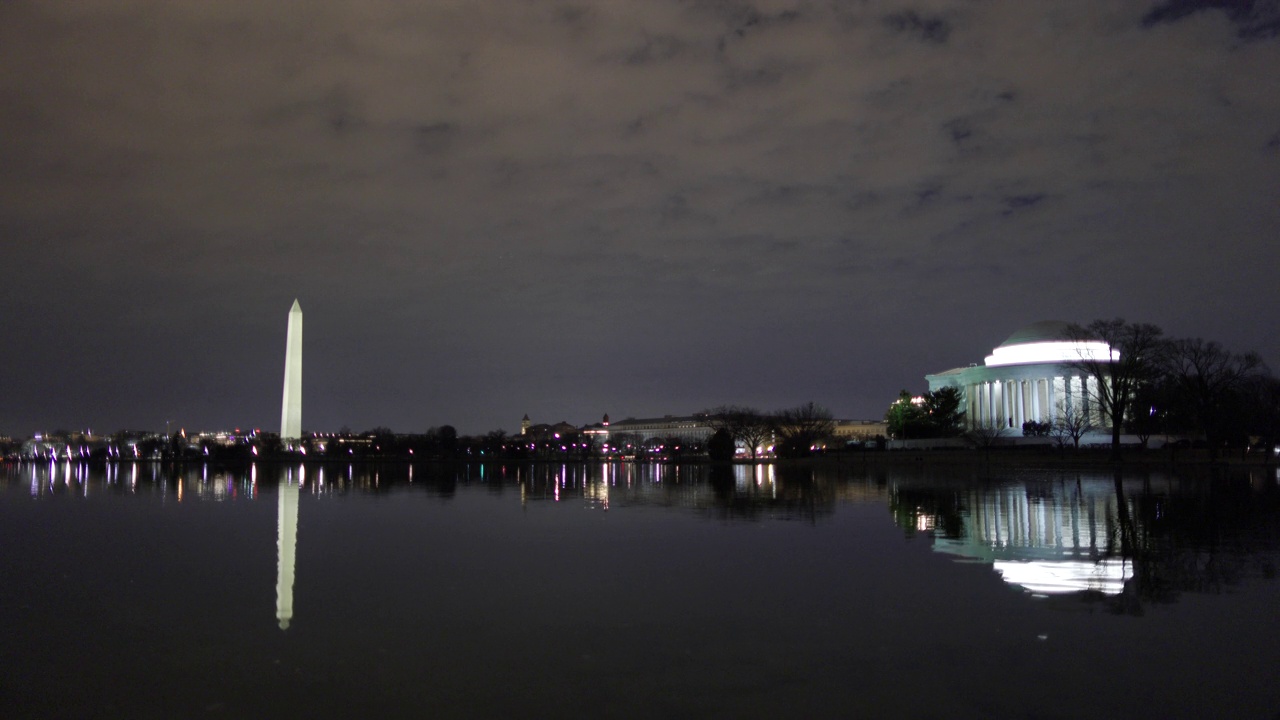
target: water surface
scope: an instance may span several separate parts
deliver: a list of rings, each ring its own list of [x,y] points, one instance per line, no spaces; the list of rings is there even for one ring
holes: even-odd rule
[[[240,470],[150,465],[97,466],[9,465],[0,473],[0,638],[0,717],[442,717],[531,715],[577,717],[1273,717],[1280,712],[1275,571],[1280,545],[1280,494],[1274,470],[1200,477],[1032,471],[991,473],[978,468],[905,469],[587,465],[493,466],[262,466]]]

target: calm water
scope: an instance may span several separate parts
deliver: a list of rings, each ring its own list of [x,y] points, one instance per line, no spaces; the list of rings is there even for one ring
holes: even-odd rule
[[[1123,476],[1061,472],[986,473],[979,469],[827,469],[583,466],[429,468],[346,466],[167,471],[150,465],[92,468],[61,465],[0,469],[0,717],[545,717],[1274,718],[1280,714],[1280,583],[1273,579],[1280,556],[1280,489],[1275,469],[1217,477],[1158,474]]]

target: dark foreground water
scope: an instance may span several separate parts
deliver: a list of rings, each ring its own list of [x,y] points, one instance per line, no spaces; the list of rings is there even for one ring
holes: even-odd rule
[[[150,465],[91,468],[61,464],[0,469],[0,717],[165,718],[370,717],[530,717],[1275,718],[1280,710],[1280,487],[1274,470],[1222,476],[1123,476],[1037,471],[993,475],[980,469],[748,468],[576,466],[430,468],[343,466],[173,471]]]

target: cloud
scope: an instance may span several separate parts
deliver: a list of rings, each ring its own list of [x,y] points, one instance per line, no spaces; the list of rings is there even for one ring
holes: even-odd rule
[[[526,348],[544,339],[506,317],[553,307],[569,346],[627,347],[636,363],[659,364],[667,351],[661,343],[631,345],[637,297],[646,315],[681,319],[669,339],[703,354],[741,342],[813,343],[813,333],[838,333],[834,352],[871,337],[892,357],[932,356],[921,332],[941,314],[1002,337],[1021,312],[1080,319],[1119,313],[1214,334],[1204,309],[1211,298],[1247,298],[1275,257],[1276,117],[1280,117],[1280,44],[1240,41],[1268,25],[1269,4],[1112,2],[713,0],[582,3],[528,1],[314,2],[305,13],[281,4],[136,1],[0,5],[0,225],[9,239],[2,260],[31,271],[2,291],[8,303],[35,295],[64,273],[85,281],[42,307],[56,325],[94,298],[140,324],[214,314],[247,320],[286,293],[323,298],[305,303],[377,343],[402,342],[424,353],[451,354],[421,338],[449,327],[440,307],[475,323],[450,363],[518,337]],[[1228,268],[1169,299],[1170,278],[1187,278],[1216,262]],[[752,319],[710,331],[690,306]],[[762,367],[749,360],[719,391],[756,383]],[[386,370],[391,378],[412,376],[407,363]],[[1225,342],[1253,340],[1243,324]],[[36,361],[0,369],[32,373]]]
[[[884,23],[895,32],[912,36],[924,42],[939,44],[946,42],[951,32],[951,26],[946,20],[940,17],[922,17],[913,10],[905,10],[885,16]]]
[[[1237,28],[1239,37],[1246,40],[1260,40],[1280,36],[1280,3],[1275,0],[1166,0],[1152,8],[1143,16],[1142,23],[1147,27],[1176,22],[1200,13],[1218,11],[1225,15]]]

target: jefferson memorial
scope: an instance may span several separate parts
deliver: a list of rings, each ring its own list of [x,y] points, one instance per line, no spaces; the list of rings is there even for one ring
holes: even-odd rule
[[[1093,417],[1095,424],[1100,425],[1099,410],[1096,405],[1097,381],[1071,363],[1082,361],[1116,361],[1119,353],[1099,340],[1081,339],[1070,331],[1069,323],[1058,321],[1040,321],[1026,326],[1013,333],[987,356],[982,365],[975,364],[925,376],[931,392],[946,387],[956,387],[962,391],[968,427],[1002,427],[1020,430],[1025,421],[1054,423],[1068,413]]]

